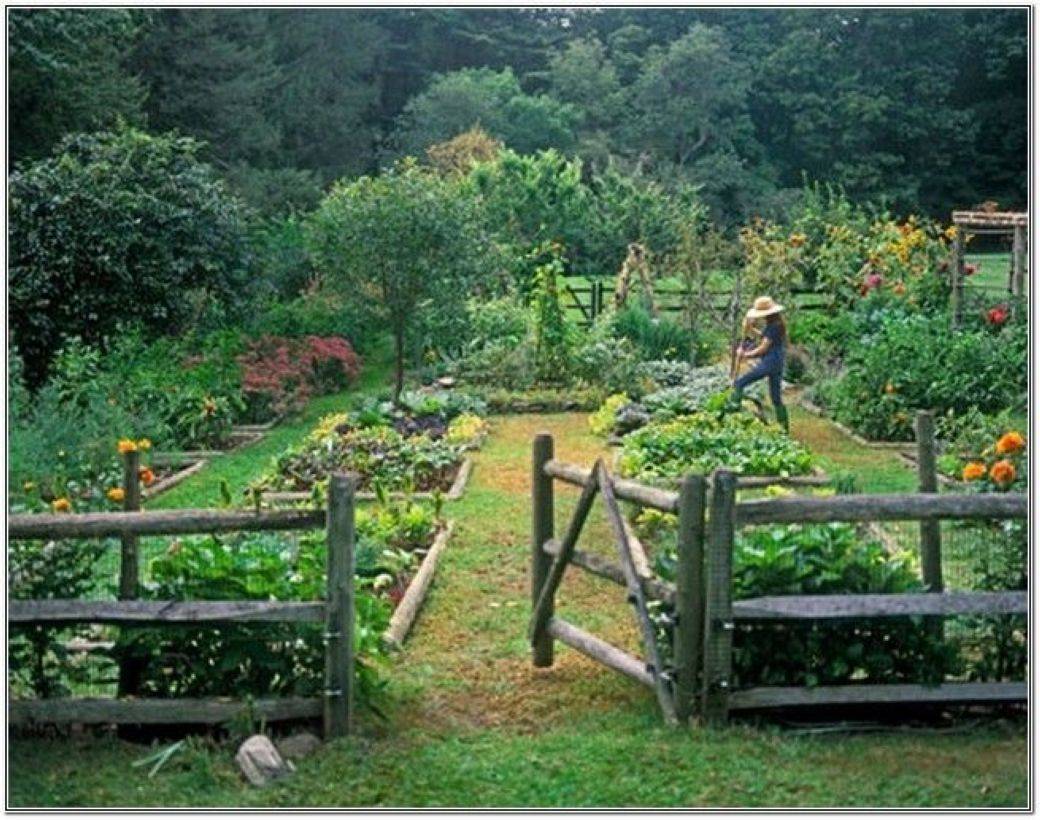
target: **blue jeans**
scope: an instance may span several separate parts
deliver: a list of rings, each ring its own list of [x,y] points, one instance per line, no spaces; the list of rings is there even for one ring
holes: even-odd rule
[[[783,407],[782,390],[782,365],[778,367],[759,362],[755,367],[738,378],[733,384],[739,392],[749,385],[764,378],[769,378],[769,396],[775,408]]]

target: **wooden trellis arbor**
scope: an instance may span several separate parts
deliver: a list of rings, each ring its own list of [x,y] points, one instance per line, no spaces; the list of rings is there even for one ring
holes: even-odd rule
[[[962,313],[964,280],[964,253],[967,242],[967,234],[1012,235],[1011,263],[1008,280],[1008,292],[1012,299],[1028,295],[1027,269],[1029,216],[1023,212],[973,211],[953,211],[951,220],[956,230],[950,249],[951,311],[954,327],[959,325]]]

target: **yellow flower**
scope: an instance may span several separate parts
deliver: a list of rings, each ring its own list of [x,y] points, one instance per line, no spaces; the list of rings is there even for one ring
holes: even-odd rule
[[[71,503],[69,499],[65,497],[61,497],[54,500],[51,505],[54,513],[65,513],[71,511]]]
[[[802,247],[807,240],[807,236],[803,233],[793,233],[789,238],[789,244],[794,248]]]
[[[147,438],[143,438],[137,441],[137,449],[144,451],[149,450],[152,446],[151,441]]]
[[[124,454],[134,452],[138,449],[137,444],[133,439],[121,439],[118,444],[118,449],[119,453]]]
[[[974,481],[983,478],[987,472],[985,464],[978,462],[970,462],[963,468],[962,475],[963,481]]]
[[[27,493],[32,491],[35,487],[35,484],[31,481],[26,481],[23,485],[23,491]]]
[[[956,238],[958,230],[957,226],[951,225],[943,232],[946,239],[951,241]]]
[[[1016,454],[1024,450],[1026,443],[1024,437],[1016,431],[1011,431],[1000,437],[996,444],[996,452],[1000,455],[1011,455]]]
[[[125,498],[125,490],[121,487],[111,487],[106,493],[107,498],[114,503],[122,503]]]

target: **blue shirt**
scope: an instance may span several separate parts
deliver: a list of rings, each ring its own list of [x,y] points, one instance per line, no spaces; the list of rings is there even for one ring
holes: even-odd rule
[[[763,337],[771,342],[766,353],[761,357],[760,361],[763,368],[770,372],[782,372],[784,367],[785,352],[784,347],[784,336],[780,323],[766,323],[762,333]]]

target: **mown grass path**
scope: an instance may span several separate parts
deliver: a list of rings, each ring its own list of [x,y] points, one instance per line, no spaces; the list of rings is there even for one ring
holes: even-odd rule
[[[561,646],[552,670],[532,670],[524,637],[529,613],[529,449],[534,432],[547,430],[556,436],[558,458],[589,464],[604,449],[588,433],[584,414],[500,417],[478,461],[467,495],[446,509],[459,524],[417,628],[389,671],[388,721],[366,720],[360,736],[334,742],[300,765],[294,777],[259,792],[243,785],[231,764],[232,748],[199,743],[173,758],[154,779],[128,765],[146,750],[108,738],[16,741],[11,748],[10,801],[15,805],[291,806],[506,807],[543,806],[1024,806],[1027,800],[1027,744],[1023,725],[996,723],[958,728],[948,733],[926,731],[805,737],[768,725],[674,731],[662,727],[651,693]],[[608,639],[634,650],[637,642],[632,616],[620,589],[572,569],[563,582],[558,612]],[[884,452],[832,453],[836,464],[854,457],[877,471],[867,490],[913,479],[905,470],[900,478]],[[580,546],[608,552],[612,550],[598,506]],[[795,415],[794,433],[824,441],[826,432],[810,416]],[[560,487],[557,513],[561,528],[577,494]]]

